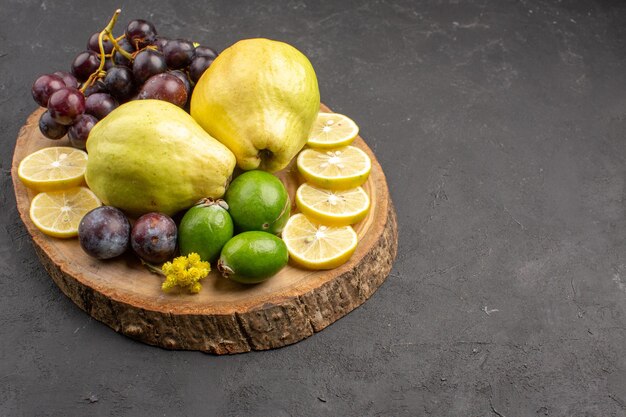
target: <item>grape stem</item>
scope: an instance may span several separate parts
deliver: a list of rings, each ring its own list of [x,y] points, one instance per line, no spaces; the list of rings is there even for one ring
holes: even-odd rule
[[[87,88],[92,85],[99,78],[104,77],[107,73],[103,70],[106,60],[106,55],[104,51],[103,41],[105,36],[113,45],[115,52],[118,52],[128,59],[132,61],[133,59],[132,55],[120,47],[116,39],[112,34],[112,30],[116,23],[122,9],[117,9],[114,13],[111,19],[105,28],[99,33],[98,40],[100,55],[100,64],[98,69],[93,73],[89,77],[79,90],[84,93]]]
[[[104,28],[103,32],[105,32],[108,38],[111,42],[116,52],[118,52],[123,55],[127,59],[132,61],[133,58],[131,54],[120,47],[117,41],[123,39],[125,36],[120,36],[119,38],[115,38],[112,33],[113,28],[122,9],[117,9],[108,25]],[[102,51],[102,45],[101,48]]]

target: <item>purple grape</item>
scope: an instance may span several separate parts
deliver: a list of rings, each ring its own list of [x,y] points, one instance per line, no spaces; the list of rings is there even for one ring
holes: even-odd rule
[[[78,233],[78,237],[81,248],[89,255],[98,259],[108,259],[116,257],[125,252],[129,245],[129,240],[131,227],[129,222],[125,215],[117,208],[110,206],[100,206],[87,213],[82,219],[79,224]]]
[[[108,71],[104,79],[104,83],[106,86],[109,93],[119,101],[124,102],[130,98],[134,91],[133,74],[129,67],[116,65]]]
[[[218,53],[213,49],[209,47],[203,46],[200,45],[195,48],[194,53],[194,58],[197,57],[206,57],[214,59],[218,56]]]
[[[48,101],[48,108],[50,115],[58,124],[69,125],[74,123],[80,115],[84,113],[85,107],[85,99],[83,93],[74,88],[64,87],[51,95]]]
[[[117,65],[121,65],[129,67],[132,67],[132,62],[117,51],[113,56],[114,63]],[[118,41],[118,46],[123,50],[131,54],[135,53],[135,49],[127,39],[124,38]]]
[[[118,103],[110,94],[104,93],[96,93],[87,97],[85,101],[85,113],[91,115],[100,120],[104,118],[107,115],[113,110],[118,107]]]
[[[183,107],[187,101],[187,92],[184,83],[176,76],[169,73],[162,73],[160,74],[154,75],[147,80],[141,88],[137,98],[140,99],[154,99],[166,101],[181,107]]]
[[[131,231],[131,245],[136,254],[146,261],[154,263],[162,263],[173,257],[176,249],[177,235],[177,228],[175,222],[168,216],[164,214],[153,212],[141,216],[136,222]]]
[[[136,84],[141,85],[149,78],[154,75],[168,71],[167,70],[167,65],[163,56],[163,54],[155,50],[150,49],[146,49],[136,54],[133,64],[133,73]]]
[[[102,79],[98,79],[91,85],[85,89],[84,93],[85,97],[88,97],[94,94],[102,93],[106,93],[109,91],[108,90]]]
[[[189,66],[193,57],[194,51],[194,47],[192,42],[186,40],[174,39],[167,42],[163,48],[163,55],[166,61],[167,66],[172,69],[180,69]]]
[[[99,41],[99,36],[100,32],[94,32],[90,37],[87,44],[87,48],[95,52],[99,55],[100,54]],[[103,48],[105,54],[110,54],[114,47],[112,43],[105,34],[103,37]]]
[[[66,87],[66,86],[63,80],[60,76],[52,74],[47,74],[39,77],[33,84],[31,91],[34,100],[42,107],[46,107],[50,96],[55,92]]]
[[[129,22],[125,31],[125,36],[134,47],[138,50],[151,44],[155,41],[157,34],[155,27],[152,23],[141,19],[137,19]]]
[[[112,59],[108,58],[107,58],[103,67],[103,70],[106,71],[107,71],[112,68],[115,64]]]
[[[175,76],[179,78],[183,83],[185,87],[185,89],[187,93],[187,98],[191,97],[192,90],[191,83],[186,73],[180,70],[174,70],[172,71],[168,71],[167,73]]]
[[[155,40],[153,45],[156,46],[157,50],[161,52],[163,52],[163,49],[169,40],[170,39],[161,36],[157,36]]]
[[[193,59],[190,65],[189,70],[189,74],[191,79],[195,84],[199,80],[203,73],[209,68],[212,63],[214,59],[209,57],[200,56]]]
[[[100,63],[99,55],[93,51],[89,50],[90,51],[84,51],[78,54],[74,59],[71,66],[71,73],[81,82],[86,81],[89,77],[92,74],[98,70]]]
[[[57,123],[50,115],[49,111],[47,109],[41,116],[39,120],[39,128],[42,134],[49,139],[57,140],[62,138],[68,132],[68,127],[64,125]]]
[[[77,79],[71,74],[67,72],[62,71],[58,71],[53,74],[62,78],[65,85],[65,86],[73,88],[78,88],[79,84]]]
[[[86,149],[86,143],[90,132],[93,127],[98,121],[95,117],[89,114],[81,114],[78,118],[74,124],[69,127],[68,132],[68,136],[70,144],[74,147],[80,149]]]

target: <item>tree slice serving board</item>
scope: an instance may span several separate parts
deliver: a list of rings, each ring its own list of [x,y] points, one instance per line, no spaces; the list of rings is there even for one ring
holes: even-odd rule
[[[17,173],[19,162],[26,156],[43,147],[68,145],[67,137],[57,141],[45,139],[38,130],[38,121],[43,109],[38,109],[28,119],[18,135],[11,170],[19,213],[34,243],[34,247],[43,265],[59,288],[84,311],[118,332],[145,343],[169,349],[197,350],[217,354],[228,354],[276,348],[297,342],[325,328],[366,301],[388,276],[397,252],[397,230],[396,217],[383,171],[372,152],[359,136],[354,143],[372,158],[371,174],[364,187],[372,199],[369,215],[354,227],[360,239],[356,251],[349,261],[340,267],[326,271],[309,271],[290,264],[266,282],[252,286],[240,284],[224,279],[214,269],[204,281],[202,291],[197,295],[163,293],[160,288],[163,278],[148,271],[133,254],[129,253],[113,260],[101,261],[91,258],[82,251],[77,239],[59,239],[46,236],[37,229],[29,218],[29,204],[35,194],[20,182]],[[301,181],[294,164],[277,174],[287,187],[293,202],[295,191]],[[331,110],[322,105],[323,112]]]

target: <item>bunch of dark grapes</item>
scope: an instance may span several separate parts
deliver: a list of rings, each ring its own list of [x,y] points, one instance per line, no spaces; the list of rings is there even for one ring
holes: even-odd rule
[[[32,85],[32,94],[35,101],[47,109],[40,117],[39,126],[43,135],[50,139],[59,139],[67,134],[71,145],[84,150],[89,133],[94,125],[121,104],[131,100],[144,99],[157,99],[167,101],[187,110],[195,83],[218,55],[214,49],[183,39],[171,39],[158,35],[154,25],[146,20],[138,19],[129,22],[123,35],[113,38],[112,29],[121,10],[117,10],[105,29],[90,36],[87,43],[87,50],[79,53],[72,62],[70,72],[57,72],[40,76]]]

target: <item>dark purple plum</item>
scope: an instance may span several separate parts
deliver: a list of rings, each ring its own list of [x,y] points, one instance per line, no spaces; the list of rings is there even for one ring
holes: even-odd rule
[[[66,85],[62,77],[54,74],[46,74],[37,78],[37,79],[33,84],[31,91],[33,98],[40,106],[47,107],[49,97],[55,92],[67,86]]]
[[[39,120],[39,127],[42,134],[49,139],[57,140],[62,138],[68,131],[68,127],[64,125],[57,123],[50,115],[49,111],[46,110],[41,116]]]
[[[162,263],[172,258],[175,253],[177,240],[177,228],[175,222],[168,216],[161,213],[153,212],[142,215],[136,222],[131,231],[131,245],[136,254],[144,260],[148,262],[157,263]]]
[[[124,253],[129,245],[131,227],[129,222],[125,215],[117,208],[110,206],[101,206],[90,211],[83,217],[79,225],[78,236],[80,245],[87,254],[98,259],[108,259],[116,257]]]
[[[86,143],[90,132],[94,125],[98,122],[97,118],[89,114],[81,114],[78,118],[73,125],[70,126],[68,130],[68,136],[70,144],[74,147],[80,149],[86,149]]]
[[[163,73],[152,76],[148,79],[141,88],[137,97],[139,99],[154,99],[166,101],[181,107],[183,107],[187,101],[187,92],[184,84],[177,76],[167,73]]]
[[[69,125],[73,124],[80,115],[84,113],[85,107],[85,98],[82,92],[74,88],[64,87],[51,95],[48,101],[48,108],[50,115],[58,124]]]

